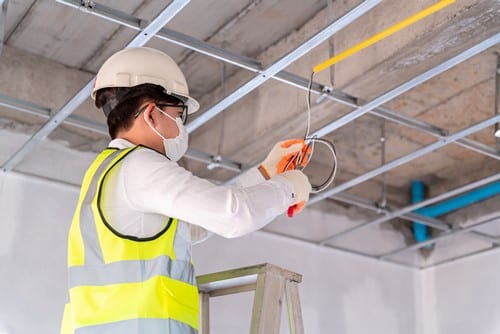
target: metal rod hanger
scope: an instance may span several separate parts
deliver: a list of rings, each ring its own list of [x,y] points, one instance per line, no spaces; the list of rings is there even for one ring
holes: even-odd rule
[[[93,78],[78,92],[56,113],[16,152],[13,154],[1,168],[4,172],[11,170],[16,166],[52,132],[72,113],[89,97],[94,84],[94,78]],[[181,10],[187,5],[190,0],[173,0],[167,7],[138,34],[126,46],[138,46],[146,44],[157,32]]]
[[[263,68],[262,64],[256,60],[246,57],[234,54],[226,50],[175,31],[163,27],[155,36],[155,37],[188,49],[254,72],[261,72]],[[386,119],[398,124],[406,126],[428,134],[441,139],[447,135],[446,131],[437,127],[414,118],[399,114],[384,107],[378,107],[368,112],[372,115]],[[135,30],[140,30],[145,21],[118,10],[95,3],[94,7],[83,9],[87,13],[120,24]],[[357,108],[361,107],[361,103],[366,103],[363,99],[323,85],[313,82],[311,88],[311,92],[333,101],[352,107]],[[500,160],[500,154],[493,148],[479,142],[466,138],[462,138],[454,143],[484,155]],[[309,80],[294,74],[285,71],[281,71],[272,76],[273,79],[304,90],[308,89]],[[61,3],[76,8],[81,8],[80,0],[56,0]]]
[[[387,214],[385,216],[372,221],[355,226],[351,228],[330,236],[320,241],[319,244],[322,245],[332,240],[369,226],[374,226],[390,220],[394,218],[399,217],[404,214],[408,213],[437,202],[447,199],[468,191],[496,181],[500,180],[500,173],[498,173],[463,186],[459,187],[447,192],[406,207]]]

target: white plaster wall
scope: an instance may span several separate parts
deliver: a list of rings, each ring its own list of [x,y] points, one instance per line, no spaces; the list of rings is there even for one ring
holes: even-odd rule
[[[495,250],[484,254],[475,256],[462,260],[439,266],[433,269],[429,269],[423,272],[423,278],[428,286],[428,290],[433,292],[426,304],[428,316],[427,321],[433,323],[432,330],[424,334],[500,334],[500,250]]]
[[[66,247],[67,233],[78,195],[77,188],[54,184],[13,174],[0,173],[0,326],[0,332],[8,334],[49,333],[58,333],[59,325],[66,296],[67,283],[66,274]]]
[[[370,333],[415,333],[414,302],[414,271],[397,266],[370,261],[366,259],[258,232],[243,238],[228,240],[215,237],[200,245],[195,246],[194,260],[199,274],[266,262],[272,263],[303,274],[304,278],[300,288],[306,333],[332,333],[345,334]],[[0,231],[2,238],[0,249],[0,332],[12,334],[39,333],[57,333],[66,297],[66,246],[67,232],[78,195],[77,188],[43,181],[16,174],[0,174],[0,210],[1,214]],[[245,333],[249,329],[252,294],[247,294],[229,299],[219,298],[213,302],[212,322],[214,333]]]

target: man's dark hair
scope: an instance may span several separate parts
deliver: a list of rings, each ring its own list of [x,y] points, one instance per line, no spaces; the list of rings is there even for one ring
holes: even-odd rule
[[[102,109],[107,117],[107,124],[111,138],[115,139],[120,130],[128,130],[132,125],[135,118],[134,116],[142,104],[146,101],[151,101],[155,103],[168,103],[177,104],[183,102],[172,95],[166,94],[162,86],[151,84],[142,84],[134,87],[122,87],[102,88],[96,92],[95,105],[100,109]]]

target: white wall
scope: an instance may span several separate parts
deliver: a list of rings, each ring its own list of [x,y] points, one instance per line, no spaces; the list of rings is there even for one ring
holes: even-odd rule
[[[375,333],[388,334],[405,333],[410,334],[415,333],[414,306],[414,271],[397,266],[370,261],[366,259],[296,241],[292,241],[258,232],[243,238],[228,240],[215,237],[200,245],[195,246],[194,261],[199,274],[266,262],[272,263],[303,274],[303,281],[300,288],[306,333],[334,333],[338,334]],[[40,334],[57,333],[66,297],[66,246],[67,232],[78,195],[75,187],[54,184],[14,174],[0,174],[0,231],[2,238],[0,249],[0,332],[15,334],[35,333]],[[245,333],[249,328],[252,294],[233,297],[233,304],[223,297],[214,300],[212,319],[214,333]]]
[[[433,323],[433,331],[424,334],[500,334],[500,250],[495,250],[486,253],[429,269],[423,272],[423,278],[428,287],[428,291],[432,291],[433,295],[428,300],[428,321]]]
[[[0,234],[1,238],[0,249],[0,333],[18,334],[39,333],[58,333],[60,320],[66,296],[67,283],[66,276],[66,247],[67,233],[78,196],[77,188],[48,183],[16,175],[0,173]]]

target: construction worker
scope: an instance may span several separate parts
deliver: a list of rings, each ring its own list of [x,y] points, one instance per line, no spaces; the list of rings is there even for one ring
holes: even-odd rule
[[[307,159],[307,150],[303,140],[291,140],[278,143],[260,166],[243,174],[238,184],[230,186],[216,185],[194,175],[176,163],[188,149],[188,136],[184,126],[188,117],[199,108],[199,103],[190,96],[185,78],[178,66],[168,55],[152,48],[139,47],[124,49],[111,56],[98,71],[92,95],[98,108],[104,111],[112,140],[90,166],[84,178],[77,208],[70,228],[68,244],[69,288],[69,302],[66,306],[61,333],[172,334],[197,333],[199,312],[198,293],[191,256],[191,238],[190,227],[198,227],[228,238],[241,236],[261,228],[291,207],[290,211],[300,212],[309,198],[311,186],[306,176],[299,170],[287,171],[290,159],[301,153]]]

